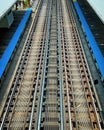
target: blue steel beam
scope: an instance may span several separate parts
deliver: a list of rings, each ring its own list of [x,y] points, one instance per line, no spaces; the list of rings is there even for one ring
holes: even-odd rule
[[[0,78],[1,78],[9,61],[14,50],[21,35],[24,29],[30,15],[32,11],[32,10],[30,7],[26,12],[17,29],[10,42],[3,54],[1,59],[0,60]]]
[[[79,17],[84,31],[87,37],[88,41],[93,53],[97,63],[99,69],[102,77],[104,81],[104,58],[100,50],[94,37],[90,29],[89,25],[88,25],[84,16],[81,9],[80,9],[79,5],[77,1],[73,1],[75,8]]]

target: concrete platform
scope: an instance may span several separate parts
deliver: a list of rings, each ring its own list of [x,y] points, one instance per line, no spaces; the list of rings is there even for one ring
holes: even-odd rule
[[[8,13],[11,8],[16,2],[18,0],[1,0],[0,9],[0,19],[1,19],[6,15],[4,14]]]
[[[103,23],[104,23],[104,0],[87,0],[87,1],[96,13]]]

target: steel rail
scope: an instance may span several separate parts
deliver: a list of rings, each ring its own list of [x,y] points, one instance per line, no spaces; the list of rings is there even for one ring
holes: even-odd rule
[[[18,93],[16,95],[17,97],[16,97],[15,104],[13,105],[13,109],[12,109],[12,116],[10,117],[9,122],[11,122],[16,105],[16,102],[18,102],[18,97],[21,90],[21,87],[18,89]],[[26,59],[27,58],[27,63],[29,61],[29,57],[28,58],[26,56],[28,54],[26,53],[28,51],[26,50],[25,54],[26,54],[25,56],[24,59]],[[32,31],[32,33],[31,33],[33,35],[34,32]],[[23,74],[23,78],[25,75]],[[8,127],[10,126],[10,123],[9,124]],[[32,79],[33,81],[34,79]],[[31,38],[30,39],[31,39]],[[27,48],[28,49],[28,48]],[[22,66],[23,67],[23,66]],[[22,79],[23,80],[23,79]],[[34,83],[34,82],[33,82]],[[27,112],[26,113],[27,113]],[[25,125],[25,124],[24,125]]]
[[[9,100],[4,114],[3,117],[0,127],[0,130],[3,130],[3,128],[7,115],[8,115],[11,102],[12,102],[13,96],[17,87],[17,86],[19,79],[19,75],[20,75],[22,71],[22,67],[25,61],[25,58],[28,51],[29,46],[31,42],[31,38],[33,33],[33,31],[35,27],[35,25],[37,21],[37,19],[35,19],[35,16],[31,26],[27,37],[25,43],[26,44],[24,48],[25,52],[24,54],[24,58],[22,59],[22,54],[20,60],[23,59],[22,60],[21,64],[20,64],[17,76],[16,80],[13,86],[12,92],[11,92]],[[38,13],[37,11],[36,16]]]
[[[76,115],[77,114],[76,110],[75,107],[76,109],[75,104],[75,99],[73,98],[75,98],[73,94],[74,92],[73,85],[72,81],[71,72],[69,71],[70,75],[70,81],[72,92],[73,104],[75,114],[74,112],[75,115]],[[69,4],[66,0],[66,5],[68,13],[69,14],[70,14],[69,9],[70,11]],[[78,123],[75,121],[76,127],[76,130],[78,130]],[[71,22],[70,15],[68,16],[69,18],[70,23]],[[69,69],[70,71],[71,70],[70,66],[69,65]],[[75,117],[75,119],[76,121],[76,116]],[[68,47],[67,50],[68,52]],[[73,11],[73,10],[72,9],[72,11]],[[71,43],[71,45],[72,45],[72,44]]]
[[[32,94],[32,102],[31,100],[32,105],[29,112],[29,120],[28,124],[29,124],[28,128],[29,130],[33,129],[32,126],[35,125],[36,130],[40,130],[42,125],[41,120],[44,113],[42,110],[43,109],[44,99],[46,98],[48,99],[48,96],[50,96],[50,100],[47,100],[46,108],[46,122],[44,120],[44,123],[50,123],[48,125],[44,124],[44,128],[42,129],[53,129],[55,124],[53,124],[50,127],[51,124],[50,121],[56,120],[57,126],[54,128],[62,130],[63,130],[67,129],[65,125],[65,114],[67,114],[67,112],[64,114],[64,95],[67,101],[68,116],[67,119],[68,123],[68,128],[73,129],[72,115],[71,110],[71,102],[73,105],[73,110],[75,118],[74,117],[75,129],[77,130],[81,129],[78,127],[85,128],[90,128],[94,130],[93,120],[91,118],[89,104],[88,104],[86,91],[84,87],[84,83],[80,65],[80,60],[81,62],[83,71],[85,78],[85,82],[87,82],[88,87],[87,89],[89,93],[91,100],[91,106],[93,111],[94,117],[96,123],[96,127],[100,130],[102,130],[101,128],[100,121],[100,117],[99,119],[96,107],[97,108],[94,101],[93,93],[90,87],[92,87],[93,83],[92,78],[88,78],[87,75],[89,74],[91,76],[85,54],[83,50],[82,44],[73,15],[68,10],[68,6],[67,1],[65,5],[65,1],[61,0],[56,0],[56,4],[55,8],[53,8],[54,4],[53,0],[48,0],[45,2],[49,2],[46,6],[48,9],[44,14],[46,13],[46,17],[44,19],[44,23],[42,24],[41,25],[43,32],[41,35],[41,39],[43,39],[42,43],[41,42],[38,44],[42,44],[42,50],[38,53],[39,58],[35,60],[39,60],[38,65],[38,73],[36,70],[36,75],[37,77],[35,79],[36,83]],[[38,8],[37,7],[36,15],[33,20],[28,36],[26,39],[25,45],[22,51],[21,59],[20,57],[19,59],[18,70],[17,76],[10,92],[10,96],[8,100],[7,106],[4,114],[0,128],[0,130],[4,130],[3,129],[4,126],[10,110],[10,106],[14,96],[20,76],[22,72],[23,67],[28,50],[30,43],[31,45],[31,40],[34,33],[34,28],[39,28],[35,25],[38,21],[38,17],[40,13],[42,6],[43,1],[41,1]],[[56,68],[54,66],[54,70],[52,74],[55,73],[55,68],[57,72],[56,76],[58,76],[57,81],[58,79],[58,88],[56,87],[55,86],[54,91],[58,91],[55,93],[56,97],[50,93],[51,89],[49,90],[47,96],[44,98],[44,93],[45,89],[46,79],[48,77],[46,73],[51,74],[52,70],[49,72],[46,71],[50,69],[47,66],[48,60],[51,60],[54,56]],[[41,82],[39,90],[39,94],[37,110],[37,119],[35,124],[33,124],[34,116],[35,105],[37,100],[36,99],[38,89],[40,74],[41,70],[42,71],[41,78]],[[51,117],[53,116],[47,117],[47,114],[51,113],[58,105],[58,110],[57,114],[59,114],[60,114],[60,117]],[[53,104],[60,103],[59,105],[57,104],[54,108],[50,109],[52,107],[50,107],[52,103],[48,104],[49,101],[50,103],[53,96],[55,101],[57,97],[59,102],[56,102]],[[68,23],[68,29],[66,29],[67,26],[64,27],[65,23],[66,23],[70,20],[72,28],[74,28],[71,32],[69,25]],[[56,46],[52,48],[56,53],[57,54],[51,55],[48,54],[52,52],[48,49],[52,45]],[[67,48],[65,48],[65,44],[64,39],[66,40],[67,37],[68,39],[67,44]],[[65,90],[63,87],[64,83],[63,84],[63,76],[65,79]],[[55,22],[57,26],[57,28],[52,28]],[[68,19],[64,19],[63,15],[67,15]],[[74,38],[78,42],[76,43],[72,42]],[[85,117],[82,115],[83,118],[81,119],[80,114],[85,114]],[[76,107],[80,105],[79,104],[84,106],[81,106],[81,109]],[[56,31],[54,35],[50,32],[52,31]],[[70,39],[69,33],[73,33],[71,34],[71,38],[69,41],[69,37]],[[12,113],[14,112],[15,104],[13,107]],[[75,84],[73,84],[77,82],[79,84],[78,86]],[[63,93],[64,90],[66,92],[65,96]],[[55,76],[51,75],[52,78],[55,78]],[[70,85],[71,89],[69,89],[69,85],[70,83],[71,87]],[[72,95],[71,96],[69,91],[71,91]],[[91,80],[91,86],[89,82],[89,81]],[[28,112],[28,110],[26,110],[26,115]],[[51,38],[52,42],[49,42]],[[86,69],[85,67],[85,63],[87,67]],[[68,80],[71,82],[68,84]],[[73,98],[73,101],[71,101],[71,98]],[[82,97],[85,100],[81,100]],[[85,121],[81,120],[85,118]],[[65,36],[64,33],[64,28],[65,30]],[[75,71],[77,72],[75,74],[74,76],[74,74]],[[70,77],[70,79],[68,76],[69,73]],[[73,61],[70,63],[71,59]],[[73,67],[75,70],[73,72]],[[86,70],[88,70],[88,74],[87,73]],[[48,86],[48,90],[49,88],[51,86]],[[70,54],[67,52],[70,51]],[[54,84],[55,80],[52,83]],[[76,99],[79,97],[79,100]],[[9,118],[12,119],[12,116]],[[55,47],[58,49],[54,49]],[[68,60],[68,64],[67,66],[67,62]],[[60,113],[59,113],[59,109],[60,109]],[[57,86],[56,82],[55,85]],[[23,125],[26,125],[26,121],[25,124]],[[53,15],[53,20],[52,18]],[[54,39],[55,36],[55,41]],[[44,58],[43,56],[44,53]],[[51,58],[48,57],[50,56]],[[33,76],[32,79],[34,78]]]
[[[96,108],[94,101],[93,95],[90,87],[89,88],[89,89],[91,97],[94,110],[97,121],[98,126],[99,130],[101,130],[101,127],[99,119]],[[88,64],[86,58],[85,54],[83,49],[82,42],[79,35],[78,31],[76,28],[77,35],[78,33],[79,42],[78,46],[80,49],[79,44],[80,44],[82,52],[83,52],[84,57],[87,67],[91,80],[93,86],[93,83],[90,71],[89,70]],[[86,77],[87,73],[85,69],[84,62],[80,51],[79,51],[81,59],[81,60],[83,63],[84,70],[87,81],[89,87],[90,86],[88,77],[87,76]],[[75,22],[75,26],[77,27],[73,14],[71,12],[71,16],[74,22]],[[99,104],[98,97],[97,99],[97,100]],[[101,108],[101,106],[99,105],[100,110]],[[94,90],[94,85],[93,88]],[[94,91],[95,93],[95,90]]]
[[[65,75],[65,79],[67,92],[67,96],[68,110],[68,114],[69,122],[69,126],[70,130],[72,130],[72,123],[71,118],[71,114],[70,101],[69,93],[68,84],[68,79],[67,75],[66,62],[65,58],[66,59],[65,57],[65,53],[64,40],[63,41],[64,37],[63,35],[62,36],[62,45],[63,49],[64,63]],[[63,29],[62,30],[62,34],[63,34]],[[62,8],[62,7],[61,6],[61,8]],[[63,14],[63,13],[62,12],[62,14]],[[61,22],[61,24],[62,24],[62,23]]]
[[[81,48],[83,53],[84,59],[86,63],[87,69],[89,73],[91,81],[93,88],[94,93],[96,94],[95,97],[96,97],[99,108],[101,111],[101,107],[100,102],[96,93],[96,92],[93,81],[89,67],[89,65],[88,65],[86,57],[84,51],[82,44],[82,42],[80,38],[80,36],[78,32],[78,29],[76,29],[80,43]],[[100,130],[102,130],[99,120],[98,113],[97,115],[96,107],[94,101],[93,95],[90,87],[89,86],[89,89],[91,96],[94,108],[94,109],[96,116],[98,125]],[[75,23],[75,24],[77,28],[76,21]],[[88,78],[86,75],[87,80],[88,82]],[[86,70],[85,73],[87,76]],[[88,84],[90,86],[89,81]],[[82,60],[83,62],[83,57]],[[73,15],[72,17],[74,17]],[[80,55],[81,55],[81,54],[80,53]],[[84,68],[85,70],[85,67]]]
[[[5,122],[6,118],[7,117],[10,106],[11,102],[12,102],[13,96],[17,87],[17,86],[19,79],[19,75],[20,75],[22,71],[22,67],[24,63],[25,59],[28,49],[30,42],[28,42],[28,46],[27,44],[26,49],[24,57],[21,64],[19,68],[20,68],[18,72],[18,74],[16,80],[14,84],[13,89],[10,96],[7,107],[6,106],[6,110],[4,114],[2,122],[0,128],[0,130],[2,130]]]
[[[78,65],[79,72],[80,76],[81,76],[81,72],[79,64],[79,60],[78,60],[76,48],[73,49],[75,49],[76,61],[78,62],[77,66]],[[87,108],[88,110],[88,108],[87,97],[86,99],[85,89],[84,92],[84,96],[86,100]],[[84,86],[82,79],[81,79],[80,83]],[[76,119],[77,128],[78,130],[78,123]],[[88,111],[89,117],[90,117],[89,109]],[[91,119],[91,117],[90,120],[90,121],[92,125]],[[82,63],[82,60],[80,56],[81,61]],[[76,46],[74,45],[73,45],[74,47]],[[79,52],[81,51],[79,50],[78,50]],[[76,109],[75,112],[76,114]],[[93,129],[93,124],[92,127]],[[79,44],[78,42],[77,44]],[[83,65],[84,67],[84,64]],[[81,77],[81,78],[82,78],[83,77]],[[71,80],[71,82],[72,82],[72,81]],[[73,87],[73,84],[72,85]],[[73,90],[73,92],[74,92],[74,91]]]
[[[89,65],[88,65],[86,57],[83,49],[82,44],[81,45],[81,46],[84,57],[86,63],[87,69],[89,73],[92,84],[95,95],[98,105],[98,106],[100,110],[101,112],[102,110],[98,96],[94,86],[93,80],[90,72]],[[94,104],[94,99],[92,98],[94,105],[96,113],[97,119],[99,123],[98,122],[99,128],[101,130],[102,130],[99,119],[96,109],[95,102]],[[90,86],[89,89],[91,93],[91,95],[92,95],[92,92]],[[80,39],[79,37],[80,41],[82,40]],[[94,96],[92,96],[90,96],[92,97]],[[85,72],[86,74],[86,71]],[[88,78],[88,77],[87,76],[87,78]]]
[[[60,127],[61,130],[64,130],[64,121],[63,116],[64,118],[63,107],[63,91],[62,86],[63,88],[62,75],[62,64],[61,59],[62,61],[61,57],[61,53],[62,55],[61,50],[61,42],[60,38],[61,40],[60,35],[61,37],[60,32],[60,14],[59,13],[60,9],[60,5],[61,5],[60,1],[57,0],[57,12],[58,26],[58,48],[59,62],[59,81],[60,85],[59,83],[60,87],[60,118],[61,122]]]
[[[47,25],[49,26],[47,26],[46,39],[45,52],[45,58],[44,63],[44,67],[42,75],[42,81],[41,88],[40,99],[39,103],[38,116],[36,129],[39,130],[40,130],[41,120],[42,109],[43,97],[44,88],[45,80],[45,76],[46,68],[47,60],[48,48],[49,36],[49,32],[51,20],[52,8],[52,0],[50,0],[49,10],[48,19]]]
[[[76,100],[73,94],[74,104],[74,111],[76,116],[78,112],[76,109],[75,100],[76,102],[77,98]],[[76,87],[73,86],[72,79],[73,79],[71,75],[71,81],[72,91],[74,94],[74,88]],[[79,127],[77,118],[76,120],[76,129],[78,130],[79,128],[77,127]],[[79,64],[75,64],[78,65],[78,68],[80,76],[81,76],[81,74]],[[76,57],[76,61],[78,62],[76,50],[75,49]],[[81,86],[83,85],[83,82],[81,78],[80,82],[82,85]],[[83,95],[85,98],[86,99],[85,91],[84,90],[84,95]],[[87,110],[88,108],[88,103],[87,105]],[[87,103],[87,99],[86,102],[83,103]],[[71,70],[71,65],[70,68]],[[92,125],[91,127],[93,127]],[[83,87],[81,87],[81,88],[82,88]],[[86,110],[86,112],[87,112],[87,111]],[[88,113],[89,115],[89,112]],[[76,118],[76,117],[75,116],[75,118]],[[91,123],[91,120],[90,121]]]
[[[76,29],[78,35],[79,41],[78,47],[80,48],[79,45],[80,44],[82,52],[83,52],[84,57],[87,67],[87,69],[89,73],[91,79],[92,85],[93,85],[93,82],[91,74],[89,68],[85,54],[83,49],[82,42],[79,35],[78,30],[77,28]],[[99,129],[100,130],[102,130],[99,120],[98,114],[97,113],[96,106],[94,102],[93,93],[92,95],[91,87],[89,87],[89,89],[91,96],[94,109],[97,121],[97,122]],[[83,59],[80,51],[79,51],[81,59],[83,63],[84,70],[86,78],[88,82],[88,86],[90,86],[88,77],[86,76],[87,74],[85,68]],[[78,26],[77,25],[74,18],[73,14],[71,14],[72,17],[74,22],[75,22],[76,27]],[[98,102],[99,103],[99,100],[97,96],[96,97]],[[101,108],[100,104],[99,104],[98,104],[100,109],[101,109]],[[95,91],[94,87],[93,87],[94,91],[95,93]]]
[[[10,96],[7,107],[6,106],[6,110],[4,114],[0,128],[0,130],[2,130],[5,122],[6,118],[7,117],[10,106],[11,102],[12,102],[13,96],[17,87],[18,81],[19,81],[19,77],[22,71],[22,67],[24,63],[25,59],[28,49],[28,48],[30,44],[29,40],[30,42],[30,38],[28,41],[28,44],[27,44],[25,52],[24,57],[20,65],[19,69],[16,80],[15,82]],[[31,36],[32,36],[32,35],[31,34]]]
[[[100,111],[102,111],[101,105],[97,94],[96,89],[95,89],[93,80],[91,74],[89,66],[87,62],[87,59],[85,55],[84,50],[82,43],[82,40],[81,40],[78,29],[76,30],[78,33],[77,32],[79,39],[81,48],[83,53],[84,59],[86,63],[86,64],[89,74],[92,84],[93,88],[96,98],[98,105]],[[75,22],[75,24],[76,24],[76,23]],[[77,28],[77,25],[76,26]]]
[[[87,80],[88,84],[89,88],[88,86],[90,92],[93,105],[95,114],[97,121],[97,125],[98,123],[99,130],[102,130],[101,127],[99,120],[98,114],[97,113],[96,106],[94,102],[93,94],[92,93],[90,85],[91,86],[89,83],[89,80],[87,76],[86,75],[87,75],[86,70],[85,68],[83,59],[80,51],[78,52],[80,52],[80,56],[82,61],[85,74]],[[78,46],[79,46],[79,45],[78,44]]]
[[[34,111],[36,99],[36,97],[38,86],[39,76],[41,69],[42,58],[44,49],[44,44],[42,44],[42,48],[40,58],[38,72],[36,81],[35,90],[33,95],[33,99],[31,112],[29,126],[29,130],[33,129],[32,128],[32,124]],[[46,32],[46,25],[47,21],[46,20],[44,27],[44,35]],[[45,35],[43,38],[43,42],[42,43],[46,42],[45,41]]]
[[[70,126],[70,130],[72,130],[72,126],[71,115],[70,102],[69,92],[68,87],[68,79],[67,74],[66,63],[65,58],[66,60],[65,56],[65,52],[64,41],[62,41],[63,50],[63,54],[64,58],[63,56],[64,60],[64,64],[65,74],[65,79],[67,92],[67,96],[68,110],[68,115]],[[63,36],[62,34],[62,38],[63,40]]]
[[[75,48],[75,53],[76,53],[77,61],[78,63],[79,72],[81,77],[81,83],[84,86],[84,84],[82,79],[83,79],[81,75],[81,70],[80,69],[79,61],[77,56],[76,48]],[[87,97],[86,97],[85,89],[82,90],[84,91],[84,96],[86,100],[87,108],[88,110],[89,117],[90,117],[90,111],[89,111],[88,102],[87,102]],[[85,66],[84,62],[83,62],[83,59],[82,59],[81,55],[80,55],[81,62],[83,64],[83,69]],[[91,122],[92,128],[94,130],[94,128],[93,128],[93,124],[92,124],[91,118],[90,118],[90,122]],[[80,54],[80,50],[78,50]],[[79,45],[80,43],[76,44]],[[81,48],[78,46],[79,49]],[[85,75],[86,77],[88,77],[86,76],[87,73]],[[84,72],[86,71],[84,70]],[[83,88],[85,88],[83,87]],[[88,83],[88,82],[87,82]],[[89,84],[88,84],[89,85]]]
[[[77,112],[75,108],[77,107],[75,106],[75,96],[74,96],[74,88],[73,88],[72,76],[71,76],[72,74],[71,74],[71,71],[68,72],[70,73],[70,84],[71,84],[72,97],[73,97],[73,107],[74,107],[74,113],[75,113],[75,115],[77,115]],[[78,130],[78,123],[76,121],[75,124],[76,124],[76,130]],[[70,62],[69,62],[69,70],[71,70]],[[76,116],[75,116],[75,120],[76,120]],[[67,52],[68,52],[68,49],[67,49]],[[69,57],[68,57],[70,59]],[[72,44],[71,44],[72,45]],[[72,50],[73,51],[73,50]],[[70,56],[70,55],[69,56]]]

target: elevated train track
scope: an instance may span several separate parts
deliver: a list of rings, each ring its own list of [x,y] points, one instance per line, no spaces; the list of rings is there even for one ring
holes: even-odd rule
[[[81,44],[76,24],[73,16],[71,10],[72,9],[69,5],[68,1],[62,0],[44,0],[39,3],[39,7],[36,12],[34,18],[32,25],[27,38],[26,39],[25,45],[21,53],[20,61],[17,65],[17,69],[12,83],[11,84],[11,88],[3,110],[1,114],[0,123],[0,130],[6,129],[11,130],[47,130],[102,130],[102,121],[99,108],[93,88],[93,84],[91,79],[89,70],[87,67],[84,53]]]

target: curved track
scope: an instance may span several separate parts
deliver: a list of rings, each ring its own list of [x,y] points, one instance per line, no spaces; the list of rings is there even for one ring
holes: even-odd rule
[[[23,51],[22,57],[12,84],[11,88],[1,119],[1,125],[0,130],[4,129],[17,130],[27,130],[25,129],[33,130],[31,129],[40,130],[76,130],[101,130],[101,121],[97,104],[94,93],[92,88],[92,84],[86,64],[87,64],[84,59],[85,58],[81,48],[79,36],[74,18],[70,10],[71,10],[68,1],[60,0],[43,0],[40,4],[31,29],[27,39],[26,45]]]

